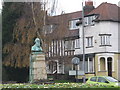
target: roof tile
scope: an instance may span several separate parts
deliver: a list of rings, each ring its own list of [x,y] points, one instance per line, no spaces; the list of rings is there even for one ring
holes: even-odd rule
[[[120,21],[118,18],[119,12],[119,7],[115,4],[113,4],[105,2],[100,5],[95,9],[91,11],[88,15],[93,14],[99,14],[98,20],[109,20],[116,21]]]

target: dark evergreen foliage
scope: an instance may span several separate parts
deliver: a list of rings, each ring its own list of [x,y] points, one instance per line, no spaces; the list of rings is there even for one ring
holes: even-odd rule
[[[4,43],[2,43],[4,47],[5,44],[13,41],[13,30],[15,26],[17,19],[21,16],[22,12],[22,3],[17,3],[17,4],[14,2],[5,2],[3,7],[2,14],[2,42]]]

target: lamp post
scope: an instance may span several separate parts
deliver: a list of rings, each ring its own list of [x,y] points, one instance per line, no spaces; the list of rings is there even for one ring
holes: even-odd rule
[[[84,36],[85,38],[84,33],[84,9],[83,4],[84,0],[82,2],[82,34],[83,38],[82,36],[83,44],[83,65],[82,63],[83,67],[82,65],[84,73],[83,79],[83,83],[85,83],[85,45]]]

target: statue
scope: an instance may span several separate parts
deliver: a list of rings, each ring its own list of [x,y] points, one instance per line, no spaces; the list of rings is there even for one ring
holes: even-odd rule
[[[32,47],[31,50],[34,51],[38,52],[42,52],[42,49],[40,45],[40,39],[38,38],[35,39],[35,43]]]

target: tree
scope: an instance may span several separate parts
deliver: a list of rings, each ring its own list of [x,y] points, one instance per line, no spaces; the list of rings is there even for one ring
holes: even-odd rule
[[[33,18],[32,8],[31,7],[31,3],[20,3],[12,2],[14,3],[6,2],[4,5],[2,13],[3,17],[2,24],[3,22],[3,33],[2,37],[3,43],[3,65],[7,66],[18,67],[28,67],[29,65],[29,55],[31,51],[31,47],[34,43],[34,39],[37,37],[39,37],[37,33],[38,31],[36,30],[39,28],[39,30],[42,30],[43,24],[43,15],[44,15],[42,10],[41,9],[41,4],[39,3],[33,3],[34,5],[34,17],[36,20],[37,25],[35,25]],[[37,26],[37,29],[36,28]]]
[[[3,49],[2,54],[3,66],[5,66],[3,69],[7,71],[5,73],[9,76],[7,76],[9,80],[15,80],[21,79],[20,76],[15,79],[14,77],[17,76],[19,71],[22,73],[21,70],[24,69],[26,69],[23,71],[26,71],[26,75],[27,74],[29,73],[25,70],[29,70],[28,69],[29,65],[29,56],[31,52],[31,47],[34,43],[34,39],[37,37],[41,38],[43,41],[43,45],[41,46],[45,46],[44,44],[46,36],[44,34],[43,36],[44,29],[43,28],[45,20],[46,22],[45,17],[47,16],[46,13],[46,9],[42,9],[42,3],[36,2],[31,2],[27,3],[21,2],[5,2],[3,7],[2,14],[3,18],[2,16],[2,39],[3,43],[2,48]],[[9,78],[11,78],[12,76],[12,79]],[[12,74],[16,74],[14,75]],[[21,76],[22,78],[22,75]]]

